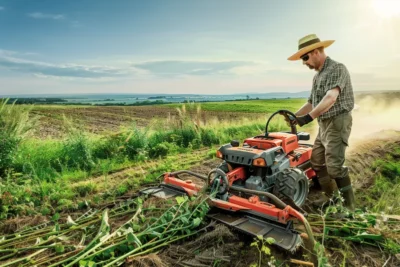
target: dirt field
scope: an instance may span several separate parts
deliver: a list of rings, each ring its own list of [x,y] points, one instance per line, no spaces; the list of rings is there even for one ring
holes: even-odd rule
[[[237,232],[233,232],[224,227],[217,227],[214,231],[207,233],[192,241],[181,245],[176,245],[171,247],[162,254],[163,259],[170,263],[170,266],[200,266],[219,259],[223,266],[230,266],[245,267],[255,262],[258,257],[256,249],[250,247],[252,239]],[[357,142],[354,149],[348,153],[348,157],[347,164],[351,171],[351,177],[355,188],[355,192],[359,207],[363,205],[363,190],[370,187],[374,182],[374,174],[370,168],[376,159],[382,157],[387,153],[391,151],[393,144],[400,144],[400,132],[382,132],[362,141]],[[384,257],[380,249],[376,247],[354,243],[349,246],[350,250],[349,253],[350,257],[346,259],[346,266],[362,267],[367,266],[376,267],[387,266],[395,267],[400,266],[400,258],[393,257],[389,258]],[[342,266],[343,256],[338,248],[340,244],[332,240],[326,243],[327,252],[332,266]],[[273,255],[278,259],[291,266],[299,266],[288,264],[289,259],[298,259],[302,257],[302,250],[295,254],[285,253],[279,250],[273,248]],[[220,159],[205,161],[191,169],[192,171],[205,174],[211,169],[218,165],[220,161]],[[311,201],[319,196],[321,192],[317,189],[312,187],[308,198],[304,208],[311,213],[319,212],[312,208]],[[195,255],[196,248],[203,248],[201,255]],[[313,228],[314,233],[321,232],[321,229]],[[202,244],[200,240],[205,240],[206,245]]]
[[[250,245],[253,240],[251,237],[232,231],[221,225],[216,225],[194,239],[172,245],[159,253],[136,258],[129,266],[210,266],[215,262],[219,262],[220,266],[231,266],[244,267],[256,262],[258,258],[258,251]],[[400,144],[400,132],[383,132],[368,139],[356,143],[354,149],[348,153],[347,163],[351,170],[352,179],[354,183],[356,196],[361,206],[363,199],[362,191],[372,185],[375,177],[370,167],[376,158],[382,157],[392,149],[394,143]],[[400,266],[400,259],[393,257],[389,258],[383,254],[379,248],[355,243],[350,243],[348,255],[345,266],[361,267],[366,266],[380,267],[385,264],[391,267]],[[27,225],[35,225],[48,219],[42,215],[34,218],[20,218],[2,222],[1,229],[2,233],[12,232]],[[342,266],[343,256],[339,248],[341,244],[331,240],[326,243],[327,254],[333,266]],[[301,249],[294,254],[286,253],[271,246],[272,252],[275,258],[286,264],[280,266],[299,266],[288,263],[290,259],[302,259],[304,253]],[[220,163],[219,159],[204,159],[196,163],[192,163],[191,171],[206,174]],[[132,176],[132,169],[127,169],[113,174],[109,182],[113,184]],[[317,189],[311,188],[308,203],[321,193]],[[99,183],[102,177],[98,177],[98,182],[95,177],[92,182]],[[314,233],[319,233],[321,229],[313,228]],[[122,198],[124,199],[135,192],[131,192]],[[73,214],[74,219],[81,214]],[[142,171],[146,172],[145,165]],[[115,200],[114,204],[119,202]]]
[[[347,164],[350,169],[358,204],[362,205],[364,200],[362,192],[373,185],[375,177],[371,167],[375,160],[384,157],[392,147],[394,143],[400,143],[399,125],[395,122],[399,111],[398,99],[387,96],[380,98],[366,95],[358,101],[359,106],[354,112],[354,121],[351,144],[348,151]],[[157,254],[152,254],[136,259],[131,266],[211,266],[217,262],[222,266],[233,266],[244,267],[256,262],[258,257],[257,250],[250,246],[253,239],[221,226],[216,226],[209,231],[192,240],[182,243],[175,244]],[[164,119],[170,116],[179,116],[177,109],[161,106],[119,107],[41,107],[34,108],[33,113],[39,116],[39,126],[36,130],[35,136],[41,138],[57,138],[62,137],[63,129],[63,114],[79,125],[84,126],[86,130],[96,134],[119,131],[120,127],[134,122],[140,127],[145,127],[154,119]],[[353,243],[346,247],[349,253],[344,261],[342,251],[338,248],[344,249],[342,245],[332,240],[326,243],[327,254],[333,266],[353,266],[357,267],[370,266],[376,267],[387,266],[400,266],[400,258],[392,255],[389,259],[379,248]],[[124,180],[134,177],[140,177],[152,168],[141,165],[140,170],[128,169],[116,172],[109,176],[107,186],[118,184]],[[35,219],[29,218],[20,218],[2,222],[1,232],[10,232],[27,225],[34,225],[49,218],[41,216]],[[221,160],[217,159],[210,160],[206,158],[207,150],[195,152],[201,154],[202,160],[188,163],[193,171],[205,174],[218,165]],[[205,120],[216,117],[220,120],[232,120],[249,114],[230,112],[210,112],[202,111],[201,113]],[[289,254],[272,248],[274,256],[284,262],[282,266],[299,266],[289,264],[289,258],[301,259],[304,251],[300,250],[295,254]],[[98,176],[75,184],[78,186],[86,182],[100,184],[104,177]],[[306,207],[310,208],[309,202],[321,193],[312,187]],[[129,192],[120,199],[125,199],[136,192]],[[105,186],[99,185],[98,190],[103,190]],[[317,234],[322,229],[313,229]],[[316,212],[309,208],[309,212]],[[119,201],[116,200],[110,207]],[[395,131],[385,131],[390,129]]]
[[[179,114],[176,108],[164,106],[129,106],[125,107],[121,106],[102,106],[84,107],[80,106],[70,107],[38,106],[33,109],[32,115],[39,118],[38,125],[34,131],[34,136],[40,138],[59,138],[63,136],[64,115],[78,126],[83,126],[88,132],[96,134],[104,134],[119,131],[122,126],[126,126],[134,123],[139,127],[144,127],[148,125],[155,119],[161,119],[165,120],[169,117],[178,117]],[[247,113],[229,112],[201,111],[201,120],[206,122],[213,119],[233,121],[238,118],[249,116]],[[196,114],[196,110],[189,111],[192,115]],[[266,114],[251,114],[254,116],[261,116]]]
[[[150,106],[48,106],[34,106],[32,115],[38,117],[38,124],[33,133],[34,136],[40,138],[62,138],[65,132],[63,129],[64,121],[63,116],[73,121],[74,125],[82,127],[89,132],[95,134],[105,134],[118,131],[123,127],[134,123],[139,127],[146,127],[156,119],[178,118],[179,114],[177,109],[166,105]],[[369,116],[373,115],[374,122],[379,128],[386,129],[387,125],[393,124],[393,118],[400,104],[400,92],[394,92],[392,93],[372,94],[361,93],[356,95],[356,108],[354,111],[355,116],[361,111],[362,115],[356,119],[365,122],[364,124],[370,126]],[[189,109],[187,104],[185,109],[192,117],[199,116],[203,122],[207,123],[213,120],[234,122],[239,118],[259,117],[267,115],[263,113],[256,113],[223,111],[224,102],[220,102],[221,110],[219,111],[196,110],[197,105]],[[391,114],[385,114],[384,109],[389,110]],[[252,103],[250,102],[245,105],[250,105],[250,110]],[[375,116],[379,113],[379,117]]]

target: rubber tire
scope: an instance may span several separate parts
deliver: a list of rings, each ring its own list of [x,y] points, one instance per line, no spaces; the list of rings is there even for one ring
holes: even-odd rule
[[[304,204],[307,198],[309,191],[309,182],[307,177],[301,169],[295,168],[290,168],[285,170],[279,175],[277,177],[273,190],[273,194],[280,198],[283,202],[289,196],[297,206],[300,207]]]

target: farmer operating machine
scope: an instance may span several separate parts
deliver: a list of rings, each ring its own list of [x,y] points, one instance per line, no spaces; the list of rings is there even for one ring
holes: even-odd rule
[[[216,155],[223,161],[218,168],[214,169],[206,176],[186,170],[169,173],[165,173],[163,182],[157,187],[143,189],[142,193],[164,198],[186,194],[190,196],[205,192],[210,196],[212,209],[207,216],[229,226],[252,235],[274,238],[276,245],[286,250],[295,251],[301,243],[300,233],[294,229],[294,222],[299,222],[304,225],[307,235],[307,239],[309,244],[314,242],[311,230],[305,217],[305,213],[301,208],[307,198],[310,182],[316,173],[311,169],[310,160],[312,148],[309,144],[301,144],[300,141],[306,141],[310,139],[309,133],[297,132],[294,122],[296,118],[294,114],[286,110],[279,110],[270,116],[266,124],[265,134],[245,139],[241,147],[238,141],[234,141],[219,148]],[[277,115],[283,115],[291,126],[291,132],[268,132],[270,120]],[[180,174],[190,175],[205,180],[205,186],[199,186],[192,181],[179,178]]]

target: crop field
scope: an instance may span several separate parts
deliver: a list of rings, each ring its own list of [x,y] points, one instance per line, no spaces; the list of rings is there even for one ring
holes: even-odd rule
[[[285,99],[281,100],[273,99],[266,100],[235,101],[215,102],[211,102],[201,103],[202,110],[206,111],[225,112],[234,112],[253,113],[257,113],[270,114],[280,109],[283,109],[295,111],[305,103],[307,99]],[[179,107],[179,104],[170,104],[167,106]]]
[[[137,127],[146,127],[153,121],[157,119],[165,120],[169,117],[179,117],[178,109],[182,109],[182,104],[167,104],[169,105],[147,106],[43,106],[35,106],[32,111],[32,115],[39,116],[39,124],[33,133],[37,138],[58,138],[63,136],[63,125],[64,117],[68,118],[76,124],[84,126],[86,131],[96,134],[104,134],[112,132],[119,131],[121,127],[134,123]],[[204,123],[209,123],[215,121],[227,121],[233,123],[238,119],[245,118],[251,119],[256,118],[266,118],[266,114],[270,114],[279,109],[289,109],[294,110],[301,106],[305,101],[305,99],[289,99],[287,100],[263,100],[241,101],[233,101],[195,104],[197,103],[191,103],[185,105],[187,112],[193,116],[199,114],[200,120]]]
[[[0,166],[0,266],[255,266],[297,266],[311,263],[313,253],[321,266],[400,266],[400,162],[400,129],[392,120],[399,112],[399,95],[385,95],[378,97],[363,95],[358,98],[359,110],[354,112],[353,138],[348,151],[346,164],[350,169],[358,206],[357,212],[349,212],[340,203],[332,204],[325,211],[315,210],[310,202],[322,192],[312,186],[305,208],[317,243],[312,253],[305,247],[301,247],[294,253],[285,252],[264,240],[258,240],[218,224],[213,224],[206,216],[209,206],[205,195],[192,199],[181,197],[164,201],[137,195],[140,189],[158,184],[163,173],[186,169],[205,175],[222,162],[214,154],[218,147],[235,139],[239,141],[264,132],[267,115],[279,109],[296,111],[307,99],[232,101],[216,103],[174,104],[151,106],[22,106],[0,103]],[[289,130],[280,117],[272,122],[270,131]],[[317,123],[313,122],[300,130],[315,134]],[[192,180],[202,186],[202,181]],[[300,232],[305,230],[295,225]]]

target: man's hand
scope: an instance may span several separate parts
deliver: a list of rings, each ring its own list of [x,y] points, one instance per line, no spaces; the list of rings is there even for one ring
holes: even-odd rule
[[[284,118],[288,126],[291,127],[292,125],[296,125],[297,123],[296,118],[289,114],[286,115],[288,116],[284,116]]]
[[[311,122],[312,120],[313,122],[313,118],[309,115],[311,114],[306,114],[308,115],[296,117],[296,120],[299,126],[302,126]]]

